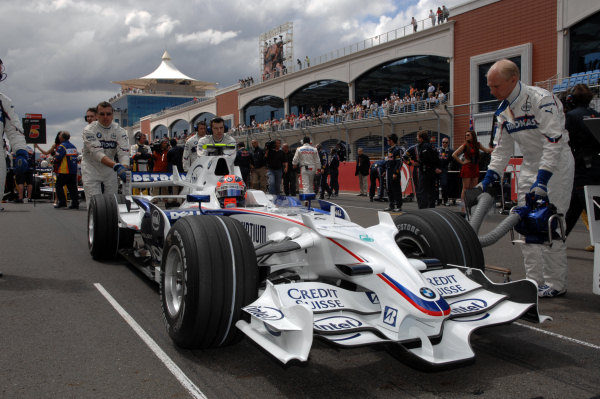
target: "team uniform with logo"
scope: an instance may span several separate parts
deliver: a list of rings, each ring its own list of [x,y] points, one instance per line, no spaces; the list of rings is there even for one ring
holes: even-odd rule
[[[11,146],[12,153],[21,150],[27,150],[25,139],[22,128],[20,119],[14,110],[11,100],[0,92],[0,137],[2,137],[5,133]],[[4,146],[0,145],[0,190],[4,193],[6,175],[7,171],[5,162],[6,154]]]
[[[300,166],[302,185],[302,190],[304,194],[309,193],[313,193],[313,188],[315,175],[321,164],[321,163],[317,149],[308,143],[306,143],[299,147],[296,151],[293,158],[292,163],[295,167],[296,165]]]
[[[82,171],[83,185],[86,197],[88,201],[94,195],[102,193],[102,183],[104,186],[104,193],[115,194],[118,189],[118,179],[117,175],[113,169],[101,163],[101,159],[105,156],[113,160],[117,157],[119,163],[125,166],[129,166],[129,160],[130,154],[128,137],[126,131],[113,122],[108,128],[103,126],[97,121],[95,121],[85,127],[83,134]]]
[[[198,140],[197,149],[198,156],[210,155],[213,151],[209,149],[202,149],[203,145],[224,144],[236,145],[236,140],[228,134],[224,134],[221,141],[215,141],[212,135],[208,135]],[[236,153],[236,148],[228,148],[223,151],[223,155],[232,155]]]
[[[183,168],[186,173],[197,158],[197,148],[199,137],[196,133],[193,136],[187,139],[184,147],[183,158]]]
[[[489,169],[501,176],[514,150],[514,142],[518,144],[523,156],[523,161],[518,179],[518,205],[525,205],[525,195],[529,192],[536,179],[539,170],[550,171],[552,175],[548,182],[548,200],[556,206],[559,213],[565,214],[569,206],[574,172],[574,160],[568,143],[569,139],[568,133],[565,129],[565,119],[561,102],[549,92],[538,87],[534,87],[518,82],[508,99],[503,101],[496,112],[498,123],[494,141],[496,145],[492,154]],[[536,281],[539,286],[547,285],[552,289],[559,291],[566,289],[567,267],[566,244],[559,240],[554,240],[551,247],[541,244],[524,244],[522,249],[527,277]]]

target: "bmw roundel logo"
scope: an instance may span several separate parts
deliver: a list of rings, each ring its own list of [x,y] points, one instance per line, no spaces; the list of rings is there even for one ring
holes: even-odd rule
[[[422,287],[420,290],[421,295],[422,295],[427,298],[431,299],[435,297],[436,296],[435,292],[431,289],[426,287]]]

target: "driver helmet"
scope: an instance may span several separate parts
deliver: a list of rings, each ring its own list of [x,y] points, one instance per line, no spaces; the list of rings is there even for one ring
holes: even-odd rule
[[[219,178],[215,190],[217,199],[218,199],[222,208],[244,207],[245,202],[246,187],[242,178],[234,175],[226,175]]]

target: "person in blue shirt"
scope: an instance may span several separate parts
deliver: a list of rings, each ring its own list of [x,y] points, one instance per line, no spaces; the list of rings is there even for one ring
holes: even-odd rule
[[[56,182],[56,194],[59,201],[53,206],[56,208],[65,208],[67,205],[67,200],[65,195],[64,186],[66,186],[71,200],[71,204],[68,209],[79,209],[79,199],[77,186],[78,158],[78,152],[76,147],[69,141],[70,137],[70,133],[62,130],[59,134],[60,144],[56,150],[55,161],[58,165],[58,170]]]

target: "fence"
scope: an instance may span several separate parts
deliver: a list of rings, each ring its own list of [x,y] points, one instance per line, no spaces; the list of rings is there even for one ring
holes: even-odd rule
[[[306,58],[300,60],[300,65],[293,63],[293,67],[282,71],[275,71],[273,75],[262,79],[259,78],[251,82],[240,83],[240,87],[248,87],[261,82],[277,78],[281,76],[319,65],[352,54],[398,39],[435,26],[430,17],[417,22],[416,32],[412,24],[409,24],[391,31],[366,39],[348,46],[331,51],[312,58],[308,57],[308,63]],[[437,23],[437,16],[435,20]]]
[[[280,121],[276,120],[271,122],[267,122],[255,127],[243,127],[232,132],[232,136],[239,136],[278,131],[286,131],[326,125],[334,125],[352,121],[376,119],[390,115],[407,114],[416,113],[433,109],[441,104],[447,103],[449,94],[445,94],[443,99],[431,98],[424,100],[412,102],[389,103],[385,106],[378,106],[373,109],[364,109],[360,106],[350,108],[344,112],[299,118],[291,121],[284,119]]]

